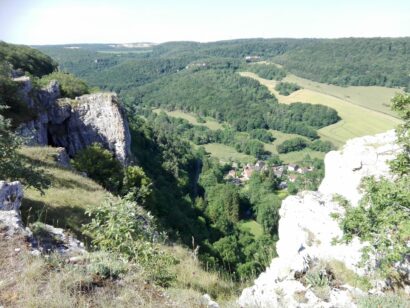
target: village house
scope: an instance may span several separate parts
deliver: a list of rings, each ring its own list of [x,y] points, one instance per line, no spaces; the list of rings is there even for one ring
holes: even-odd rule
[[[292,172],[296,172],[299,168],[300,167],[296,164],[289,164],[287,170]]]
[[[283,176],[285,169],[285,167],[281,165],[282,166],[276,166],[272,167],[272,170],[275,176],[279,178],[281,178]]]
[[[298,168],[297,171],[299,174],[305,174],[310,171],[309,168],[303,167],[302,168]]]
[[[236,176],[236,171],[237,170],[233,169],[229,171],[227,177],[230,178],[235,178]]]
[[[258,171],[262,171],[266,170],[266,163],[263,161],[259,160],[259,162],[258,160],[254,166],[254,170],[260,172]]]
[[[249,180],[255,170],[254,166],[250,164],[248,164],[244,167],[242,175],[244,180]]]
[[[249,63],[250,62],[257,62],[261,60],[261,57],[259,56],[246,56],[245,59],[245,61]]]

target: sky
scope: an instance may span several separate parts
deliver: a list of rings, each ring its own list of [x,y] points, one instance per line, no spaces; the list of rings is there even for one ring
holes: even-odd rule
[[[32,45],[51,44],[94,43],[161,42],[187,40],[204,42],[242,38],[253,38],[257,37],[270,38],[279,37],[296,38],[309,37],[326,38],[349,37],[393,37],[410,36],[410,0],[247,0],[190,0],[68,0],[0,0],[0,39],[7,42]]]

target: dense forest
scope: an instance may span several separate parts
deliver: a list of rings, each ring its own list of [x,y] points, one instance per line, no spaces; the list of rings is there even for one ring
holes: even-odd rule
[[[210,69],[194,72],[189,71],[176,74],[162,79],[129,92],[130,97],[126,99],[128,104],[161,107],[171,110],[177,109],[196,113],[202,116],[210,116],[221,122],[227,122],[237,131],[249,131],[255,129],[269,128],[291,133],[295,133],[312,138],[317,138],[316,129],[335,123],[339,120],[336,110],[324,106],[298,103],[287,105],[278,104],[276,99],[265,87],[260,85],[257,81],[234,74],[228,70],[219,70]],[[135,102],[130,102],[131,98]]]
[[[145,66],[142,70],[149,69],[156,66],[156,61],[143,62],[147,60],[168,60],[177,64],[170,64],[178,71],[188,64],[195,61],[217,58],[232,58],[244,61],[246,56],[258,56],[262,60],[282,64],[284,69],[302,77],[326,83],[330,83],[344,86],[349,85],[378,85],[392,87],[408,87],[410,82],[409,72],[410,54],[410,38],[350,38],[345,39],[247,39],[207,43],[185,42],[171,42],[152,46],[147,48],[123,49],[101,44],[54,46],[38,46],[38,48],[58,61],[62,70],[67,70],[85,79],[92,85],[106,87],[111,83],[117,85],[116,91],[119,91],[118,85],[127,85],[130,79],[144,80],[144,71],[140,73],[139,69],[131,67]],[[115,74],[116,66],[121,66],[125,61],[130,68],[129,73],[123,74]],[[155,74],[167,73],[167,69],[162,72],[159,68]],[[113,74],[109,83],[109,74],[112,69]],[[106,77],[96,77],[102,73]],[[73,47],[79,49],[67,49]]]

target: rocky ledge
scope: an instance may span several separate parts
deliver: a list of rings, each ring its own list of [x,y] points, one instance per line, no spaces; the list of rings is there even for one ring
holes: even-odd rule
[[[343,233],[336,219],[332,218],[343,214],[345,209],[334,200],[335,194],[341,195],[356,206],[362,195],[358,185],[365,176],[379,176],[391,177],[387,162],[395,157],[400,150],[396,143],[394,130],[374,136],[368,136],[349,140],[341,151],[334,151],[327,154],[325,160],[325,177],[318,192],[303,192],[295,196],[289,196],[283,202],[280,210],[279,233],[279,240],[276,245],[278,257],[272,260],[270,267],[256,279],[252,287],[244,289],[238,301],[241,307],[355,307],[355,299],[365,294],[362,290],[350,285],[331,286],[324,298],[315,293],[305,276],[308,271],[322,266],[322,271],[326,271],[326,264],[336,264],[344,270],[360,276],[365,275],[373,270],[371,264],[363,268],[358,265],[361,258],[361,249],[367,244],[360,242],[357,238],[348,244],[335,244],[335,239],[340,238]],[[378,286],[373,284],[371,292],[376,293],[382,290],[383,282]],[[319,271],[317,278],[321,275]]]
[[[61,98],[58,82],[53,81],[46,87],[40,90],[34,90],[30,78],[25,76],[14,79],[19,82],[23,99],[29,108],[36,114],[33,120],[22,124],[18,129],[19,134],[25,138],[27,144],[32,145],[64,147],[70,156],[74,156],[77,152],[94,143],[99,143],[104,147],[112,152],[119,161],[126,165],[130,160],[130,147],[131,139],[127,119],[123,108],[119,103],[116,93],[98,93],[80,96],[73,99]]]

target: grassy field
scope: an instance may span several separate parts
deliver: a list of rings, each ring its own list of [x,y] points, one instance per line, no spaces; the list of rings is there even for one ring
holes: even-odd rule
[[[37,221],[45,222],[60,227],[69,229],[78,235],[80,234],[81,225],[89,220],[85,213],[88,208],[96,206],[101,203],[108,194],[103,188],[92,180],[81,175],[71,170],[58,166],[55,159],[57,152],[55,148],[47,147],[26,147],[21,150],[22,154],[30,158],[33,164],[42,166],[46,171],[47,176],[51,182],[51,186],[45,190],[43,196],[38,190],[31,188],[25,188],[22,209],[23,217],[30,223]]]
[[[154,112],[158,113],[162,111],[166,113],[168,116],[185,119],[186,120],[190,123],[194,125],[200,125],[205,126],[212,130],[222,129],[223,127],[222,125],[215,120],[209,117],[203,119],[207,122],[203,123],[199,123],[196,116],[192,114],[181,111],[167,111],[163,109],[155,109]]]
[[[237,152],[233,147],[217,143],[212,143],[204,145],[207,152],[209,152],[211,156],[216,158],[223,162],[238,161],[244,163],[255,161],[256,159],[252,156]],[[162,109],[156,109],[153,111],[158,113],[162,111],[166,112],[169,116],[181,118],[185,119],[194,125],[204,125],[213,130],[223,128],[222,124],[217,122],[211,118],[207,118],[205,123],[199,123],[194,115],[180,111],[166,111]],[[294,163],[299,161],[307,154],[314,158],[324,158],[324,153],[313,151],[309,149],[298,152],[293,152],[285,154],[280,154],[280,158],[286,163]],[[265,150],[277,155],[276,146],[286,140],[296,137],[302,137],[295,134],[289,134],[274,130],[269,130],[275,138],[274,143],[264,143]],[[246,133],[240,133],[246,135]]]
[[[241,223],[240,222],[240,227],[242,230],[246,230],[248,231],[256,237],[254,238],[257,238],[263,235],[263,229],[261,225],[254,220],[248,220]]]
[[[279,155],[282,160],[286,163],[294,163],[300,161],[305,155],[309,155],[313,158],[319,158],[323,160],[325,153],[320,152],[309,149],[304,149],[303,151],[293,152],[288,153]],[[275,141],[271,143],[264,143],[265,150],[270,152],[274,154],[278,154],[276,146],[286,140],[297,137],[302,138],[302,136],[294,134],[289,134],[274,130],[269,130],[275,138]]]
[[[248,155],[241,153],[238,152],[232,147],[217,143],[211,143],[209,144],[203,145],[207,152],[209,152],[212,156],[217,158],[221,161],[223,162],[238,161],[244,163],[252,162],[256,160],[253,156]]]
[[[339,97],[341,92],[344,88],[317,83],[311,84],[311,87],[321,85],[320,91],[306,88],[297,91],[288,96],[279,95],[275,89],[276,81],[267,80],[259,77],[255,74],[248,72],[244,72],[240,75],[247,77],[254,78],[267,87],[278,99],[280,103],[306,102],[308,103],[325,105],[334,108],[339,114],[342,120],[335,124],[319,130],[319,135],[325,140],[329,140],[337,146],[341,146],[349,139],[361,136],[374,134],[386,131],[395,127],[399,122],[399,120],[385,113],[364,107],[372,105],[369,100],[378,93],[374,88],[379,91],[381,87],[369,87],[366,91],[366,95],[361,96],[352,90],[359,91],[357,88],[367,88],[365,87],[349,87],[351,91],[350,95],[354,98],[355,103],[351,102]],[[394,89],[381,88],[386,90],[389,94],[385,94],[385,99],[390,98],[390,94],[394,95]],[[297,82],[300,78],[291,75],[287,77],[287,81]],[[378,108],[387,108],[381,103],[385,100],[379,100],[379,103],[374,105]],[[305,86],[310,83],[304,79],[304,83],[299,85]]]

